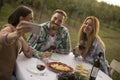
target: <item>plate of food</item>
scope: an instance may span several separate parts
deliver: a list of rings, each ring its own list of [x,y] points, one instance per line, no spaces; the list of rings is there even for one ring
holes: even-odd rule
[[[48,68],[53,71],[56,72],[73,72],[73,68],[64,63],[60,62],[50,62],[48,63],[47,64]]]
[[[27,66],[27,70],[32,73],[37,74],[45,73],[46,69],[47,68],[43,65],[40,64],[36,65],[31,65]]]

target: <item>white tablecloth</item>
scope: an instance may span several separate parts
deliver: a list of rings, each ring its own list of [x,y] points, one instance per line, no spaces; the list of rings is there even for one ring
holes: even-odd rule
[[[57,80],[57,76],[56,78],[57,74],[56,73],[51,71],[47,68],[45,74],[43,75],[32,73],[27,70],[28,66],[32,65],[31,64],[35,65],[39,63],[40,64],[44,64],[44,62],[38,59],[33,57],[34,58],[26,58],[22,52],[20,55],[19,53],[16,63],[16,74],[17,80]],[[68,55],[64,55],[53,53],[53,55],[51,59],[48,60],[51,61],[55,61],[62,62],[70,66],[74,69],[76,68],[74,67],[78,64],[75,59],[72,53],[71,53]],[[112,80],[111,78],[106,75],[106,74],[99,70],[98,75],[96,80]],[[84,68],[88,70],[92,68],[92,65],[88,63],[83,61],[78,61],[82,63]]]

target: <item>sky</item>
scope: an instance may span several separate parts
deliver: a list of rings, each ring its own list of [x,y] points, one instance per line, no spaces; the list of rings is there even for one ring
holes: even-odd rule
[[[96,0],[99,2],[103,1],[109,4],[120,6],[120,0]]]

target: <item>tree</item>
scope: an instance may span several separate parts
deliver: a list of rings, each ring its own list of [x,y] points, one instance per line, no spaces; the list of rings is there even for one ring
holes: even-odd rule
[[[3,0],[0,0],[0,11],[1,13],[1,9],[3,5]]]

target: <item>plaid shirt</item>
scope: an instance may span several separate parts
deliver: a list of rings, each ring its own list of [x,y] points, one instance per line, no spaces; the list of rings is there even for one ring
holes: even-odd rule
[[[28,41],[33,48],[40,52],[42,52],[44,47],[49,41],[48,40],[49,36],[48,33],[50,22],[46,22],[46,23],[41,24],[41,30],[40,34],[31,33],[29,37],[28,36]],[[57,33],[55,43],[56,50],[55,48],[54,52],[62,54],[66,54],[70,53],[71,48],[70,39],[69,33],[67,28],[63,26],[60,26],[58,31],[58,35]]]

